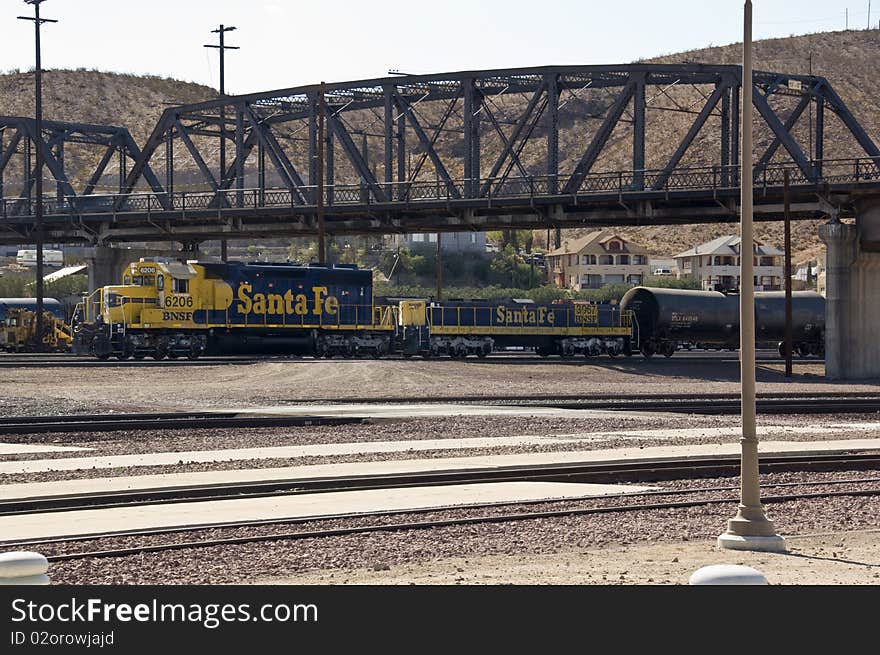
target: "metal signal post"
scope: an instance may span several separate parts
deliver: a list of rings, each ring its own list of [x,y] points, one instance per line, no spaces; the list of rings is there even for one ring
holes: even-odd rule
[[[324,152],[325,128],[324,122],[325,114],[325,93],[326,87],[325,83],[321,82],[319,91],[317,113],[317,162],[316,171],[317,175],[316,194],[316,214],[318,233],[318,262],[326,265],[325,229],[324,218],[324,180],[325,158]]]
[[[792,324],[792,280],[791,243],[790,188],[789,173],[786,169],[784,173],[784,265],[785,316],[784,337],[785,371],[785,378],[791,378],[793,373],[792,368],[793,347]],[[808,260],[807,267],[811,265]]]
[[[42,23],[57,23],[57,20],[40,18],[40,4],[45,0],[24,0],[26,4],[34,5],[34,17],[19,16],[18,19],[34,21],[35,30],[35,127],[36,137],[41,142],[36,144],[36,195],[35,218],[36,254],[36,322],[35,347],[38,351],[42,350],[45,327],[43,313],[44,301],[43,216],[43,181],[42,176],[44,163],[43,159],[42,144],[43,137],[42,128],[42,91],[40,27]]]

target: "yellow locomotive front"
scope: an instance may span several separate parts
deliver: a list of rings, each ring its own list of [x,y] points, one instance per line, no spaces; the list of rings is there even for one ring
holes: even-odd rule
[[[88,352],[104,359],[114,355],[122,360],[129,357],[142,358],[150,354],[156,359],[184,356],[196,359],[204,350],[206,324],[195,322],[195,312],[200,309],[213,309],[217,300],[228,304],[231,300],[231,291],[214,293],[214,281],[206,280],[202,266],[181,262],[160,262],[143,259],[131,263],[123,275],[122,285],[109,285],[96,290],[78,306],[75,316],[76,351]]]

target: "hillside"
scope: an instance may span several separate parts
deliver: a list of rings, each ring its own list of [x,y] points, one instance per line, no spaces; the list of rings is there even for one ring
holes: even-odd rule
[[[159,77],[125,75],[83,70],[69,71],[47,71],[44,76],[44,114],[47,119],[127,126],[138,143],[143,145],[163,110],[170,105],[197,102],[216,97],[217,91],[208,87]],[[880,77],[880,30],[825,33],[755,42],[755,68],[798,73],[825,75],[870,135],[880,143],[880,97],[873,82]],[[652,254],[670,255],[718,236],[735,232],[737,225],[629,228],[621,231],[648,246]],[[675,148],[693,119],[691,115],[651,111],[656,107],[650,107],[647,152],[647,167],[658,166]],[[12,72],[0,76],[0,113],[7,115],[33,115],[33,74]],[[691,62],[737,64],[741,61],[741,45],[736,44],[661,56],[647,61],[651,63],[674,63]],[[598,94],[589,96],[590,89],[579,98],[572,99],[560,114],[560,124],[577,125],[588,122],[583,116],[598,114],[607,106],[608,98]],[[818,256],[824,247],[816,236],[816,222],[796,222],[793,226],[793,242],[797,261]],[[608,151],[597,163],[594,170],[614,170],[628,166],[629,135],[614,131]],[[560,167],[570,171],[579,157],[588,134],[579,127],[560,135]],[[826,158],[848,155],[838,147],[840,126],[829,120],[826,135]],[[757,224],[756,235],[782,246],[782,224]],[[541,175],[545,154],[525,149],[522,159],[530,173]],[[689,151],[681,165],[702,165],[714,163],[700,159],[715,150],[697,146]],[[674,89],[680,102],[699,97],[693,88]],[[452,156],[460,143],[452,137],[437,145]],[[482,142],[487,158],[496,153],[500,143],[487,138]],[[663,115],[662,129],[651,129],[651,115]],[[514,113],[518,110],[515,99],[498,113]],[[336,181],[348,181],[346,172],[340,169]],[[564,238],[576,236],[581,230],[567,230]],[[216,153],[207,155],[209,165],[215,166]],[[769,137],[756,134],[758,147]],[[358,129],[359,118],[352,116],[353,128]],[[537,234],[536,243],[541,244],[545,235]],[[377,162],[377,175],[381,177],[381,162]],[[451,175],[461,175],[464,171],[450,170]],[[376,116],[365,116],[363,121],[373,121]],[[106,172],[112,174],[115,161]],[[489,135],[491,126],[483,125]],[[74,153],[68,161],[77,161]]]

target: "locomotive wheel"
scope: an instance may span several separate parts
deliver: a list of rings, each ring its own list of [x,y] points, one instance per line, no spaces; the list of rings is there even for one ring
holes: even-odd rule
[[[650,359],[655,353],[655,349],[654,351],[653,345],[647,343],[642,345],[640,350],[642,355],[646,359]]]
[[[607,353],[610,357],[615,358],[617,357],[619,353],[616,349],[612,348],[608,349]]]
[[[669,358],[674,354],[675,350],[675,344],[671,342],[663,343],[662,349],[662,353],[665,357]]]
[[[127,360],[131,357],[131,353],[127,352],[128,351],[124,351],[116,354],[116,358],[121,361]]]

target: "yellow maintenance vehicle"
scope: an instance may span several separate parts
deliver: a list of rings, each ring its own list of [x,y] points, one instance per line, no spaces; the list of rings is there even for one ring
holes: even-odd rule
[[[33,310],[21,307],[8,309],[0,323],[0,349],[9,352],[28,352],[38,350],[53,352],[68,352],[71,348],[73,340],[70,328],[62,321],[57,318],[49,311],[44,311],[42,345],[38,349],[37,326],[37,313]]]

